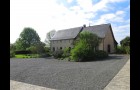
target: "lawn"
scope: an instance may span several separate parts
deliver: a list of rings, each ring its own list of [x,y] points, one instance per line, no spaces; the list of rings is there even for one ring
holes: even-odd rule
[[[36,58],[40,56],[37,54],[19,54],[14,56],[16,57],[14,58]]]

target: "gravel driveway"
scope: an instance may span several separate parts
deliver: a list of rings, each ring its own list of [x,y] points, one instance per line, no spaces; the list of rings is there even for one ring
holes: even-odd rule
[[[111,55],[108,59],[104,60],[88,62],[72,62],[64,61],[53,59],[38,58],[32,59],[16,59],[14,58],[10,59],[10,80],[13,80],[31,84],[37,85],[60,90],[103,90],[105,87],[109,82],[118,72],[123,66],[126,62],[128,60],[129,56],[119,55]]]

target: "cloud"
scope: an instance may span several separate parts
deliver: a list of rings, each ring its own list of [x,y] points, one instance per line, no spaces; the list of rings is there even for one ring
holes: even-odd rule
[[[67,0],[68,3],[70,3],[74,0]]]
[[[10,42],[15,42],[15,41],[19,36],[24,27],[31,27],[35,29],[41,38],[41,41],[44,41],[46,36],[46,33],[53,29],[57,30],[69,28],[73,27],[82,26],[83,24],[87,24],[88,25],[89,23],[94,25],[97,24],[108,23],[108,22],[113,24],[116,23],[124,23],[125,25],[129,23],[130,21],[130,19],[126,20],[124,18],[126,14],[127,13],[123,10],[118,10],[113,13],[114,12],[106,12],[113,8],[114,7],[110,7],[109,4],[123,2],[127,0],[101,0],[95,3],[91,0],[77,0],[76,3],[71,6],[67,7],[65,3],[57,3],[57,0],[10,0]],[[75,1],[72,0],[67,0],[67,5]],[[114,28],[116,29],[115,33],[118,33],[117,29],[123,29],[123,27],[118,28]],[[100,12],[102,11],[106,13],[101,14],[101,15],[97,12],[101,11]],[[129,6],[125,9],[129,10],[130,6]],[[119,27],[121,25],[117,26]]]
[[[120,41],[126,37],[126,36],[130,36],[130,23],[122,25],[119,26],[117,25],[112,25],[113,32],[115,37],[117,38],[115,39],[119,42],[118,43],[120,43]]]
[[[119,22],[125,22],[124,18],[125,16],[125,12],[123,11],[119,11],[121,10],[117,11],[114,13],[109,13],[101,15],[99,19],[94,20],[94,24],[93,22],[94,26],[96,24],[108,23]]]
[[[79,6],[85,11],[87,11],[91,10],[93,6],[92,5],[92,0],[77,0],[78,6]]]

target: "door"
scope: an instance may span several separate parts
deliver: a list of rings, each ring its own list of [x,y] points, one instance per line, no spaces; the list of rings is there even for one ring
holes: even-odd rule
[[[110,53],[110,45],[107,46],[108,53]]]

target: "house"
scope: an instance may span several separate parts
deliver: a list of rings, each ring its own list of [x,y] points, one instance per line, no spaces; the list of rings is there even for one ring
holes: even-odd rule
[[[101,43],[100,43],[98,48],[99,50],[103,50],[109,53],[114,53],[115,51],[115,49],[117,45],[117,43],[114,37],[114,33],[113,35],[111,24],[102,24],[100,25],[90,26],[86,27],[85,25],[81,27],[69,28],[70,29],[61,30],[57,31],[53,37],[52,37],[50,41],[51,51],[55,51],[59,49],[63,49],[67,47],[71,48],[70,49],[74,47],[74,41],[78,40],[79,39],[78,36],[79,38],[79,33],[84,31],[88,31],[95,34],[101,39]]]

